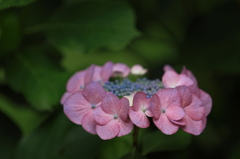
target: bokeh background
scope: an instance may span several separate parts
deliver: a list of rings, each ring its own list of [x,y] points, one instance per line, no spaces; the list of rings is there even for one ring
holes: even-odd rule
[[[206,158],[240,159],[240,136],[239,119],[240,106],[239,102],[240,60],[240,1],[222,0],[21,0],[17,1],[11,0],[0,0],[0,159],[74,159],[78,158],[89,159],[100,158],[104,159],[121,158],[131,151],[132,135],[105,141],[100,140],[98,136],[89,134],[79,126],[72,123],[66,118],[59,103],[61,97],[65,91],[66,82],[72,74],[87,67],[92,64],[103,65],[106,61],[121,62],[131,66],[135,64],[140,64],[149,69],[147,76],[151,79],[161,78],[163,73],[162,67],[166,64],[171,64],[179,73],[184,65],[193,72],[198,80],[199,87],[210,94],[213,100],[213,108],[208,118],[207,127],[201,135],[193,136],[180,130],[173,136],[163,135],[152,123],[150,128],[140,130],[140,136],[139,140],[141,153],[148,159],[169,158],[199,159]]]

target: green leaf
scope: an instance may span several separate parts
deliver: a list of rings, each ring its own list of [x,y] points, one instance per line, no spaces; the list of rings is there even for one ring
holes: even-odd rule
[[[2,68],[0,68],[0,84],[4,84],[5,82],[5,76],[4,69]]]
[[[218,6],[223,4],[229,1],[227,0],[210,0],[212,1],[206,0],[196,0],[196,3],[198,7],[198,12],[200,12],[202,14],[206,14],[213,10],[214,8],[218,7]]]
[[[26,135],[39,125],[46,116],[46,114],[41,114],[25,106],[20,105],[12,102],[12,101],[1,94],[0,95],[0,111],[1,111],[7,115],[21,130],[24,136],[25,135]]]
[[[177,59],[177,46],[172,41],[163,39],[159,40],[157,39],[142,37],[144,38],[140,38],[134,41],[130,47],[136,51],[138,53],[144,57],[145,57],[145,60],[147,60],[152,63],[152,62],[159,63],[163,63],[166,61],[170,62],[168,61],[172,60]]]
[[[65,139],[63,143],[61,154],[61,159],[74,159],[79,158],[80,155],[82,157],[80,158],[92,159],[96,159],[100,152],[100,148],[104,142],[99,136],[90,134],[84,130],[81,126],[80,126],[77,125],[72,128],[69,131],[66,135]]]
[[[161,132],[161,131],[158,130],[147,134],[147,136],[143,139],[141,144],[142,146],[142,154],[145,155],[151,152],[162,151],[171,150],[175,150],[182,149],[189,145],[191,140],[192,135],[185,132],[179,130],[178,132],[172,135],[166,135]]]
[[[108,159],[119,158],[130,152],[132,148],[132,136],[130,135],[125,135],[127,136],[117,137],[110,140],[104,141],[104,142],[101,148],[101,153],[99,155],[99,159]]]
[[[84,69],[90,65],[90,64],[94,64],[101,65],[110,60],[114,62],[115,63],[120,62],[125,63],[130,66],[134,65],[135,64],[146,64],[146,60],[140,56],[133,53],[133,52],[126,50],[122,50],[124,51],[100,51],[92,52],[87,54],[71,53],[64,53],[64,57],[62,61],[62,65],[68,70],[72,72],[73,71],[79,71],[79,69]]]
[[[21,132],[20,130],[14,122],[0,111],[0,142],[1,140],[0,149],[0,153],[1,159],[13,159],[13,155],[16,149],[16,144],[19,140],[21,136]]]
[[[135,23],[135,19],[134,14],[131,8],[125,3],[121,1],[108,2],[102,1],[75,3],[71,5],[68,5],[63,8],[52,17],[50,19],[49,23],[42,26],[37,27],[34,29],[46,29],[49,40],[62,52],[80,53],[92,50],[99,48],[104,47],[115,50],[119,50],[125,47],[129,43],[131,39],[139,35],[138,31],[134,27]]]
[[[30,135],[22,139],[18,147],[16,154],[16,159],[32,159],[33,155],[35,159],[68,159],[85,158],[90,159],[97,158],[97,155],[103,141],[97,135],[93,135],[83,130],[81,126],[73,124],[71,121],[69,121],[62,111],[54,112],[42,125],[42,126],[37,129]]]
[[[5,9],[11,7],[16,7],[26,5],[32,2],[36,1],[37,0],[0,0],[0,9]]]
[[[0,33],[0,57],[11,51],[15,50],[19,47],[21,40],[21,32],[20,23],[18,18],[16,14],[9,12],[5,13],[0,15],[0,24],[1,28]]]
[[[26,137],[22,138],[22,139],[18,146],[16,153],[16,159],[30,159],[34,156],[35,159],[51,158],[52,159],[56,157],[60,151],[62,142],[67,131],[71,126],[71,124],[64,114],[62,112],[57,114],[56,113],[46,120],[43,125],[34,131],[33,133]]]
[[[24,52],[24,54],[18,54],[14,56],[7,62],[6,69],[6,77],[7,81],[10,85],[15,91],[23,93],[28,102],[35,108],[39,110],[50,110],[52,107],[60,102],[60,99],[65,90],[65,84],[67,80],[67,76],[64,71],[63,71],[54,65],[54,62],[47,58],[42,52],[35,49],[29,49]]]

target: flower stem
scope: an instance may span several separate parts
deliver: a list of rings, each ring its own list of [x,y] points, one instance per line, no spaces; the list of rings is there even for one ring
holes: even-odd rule
[[[138,136],[139,128],[136,126],[134,126],[133,137],[132,153],[132,158],[134,158],[134,155],[137,150],[138,152]]]

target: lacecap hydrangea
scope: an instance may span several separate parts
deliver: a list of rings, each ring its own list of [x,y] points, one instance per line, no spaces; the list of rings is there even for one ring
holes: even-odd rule
[[[164,66],[164,74],[161,80],[150,80],[144,77],[139,78],[147,72],[141,65],[135,65],[130,68],[125,64],[119,63],[106,62],[103,66],[91,65],[86,69],[75,73],[68,81],[66,87],[66,91],[62,97],[61,102],[63,106],[64,112],[69,119],[74,123],[82,126],[88,133],[97,134],[100,138],[105,140],[129,134],[132,130],[134,125],[141,128],[146,128],[150,126],[149,118],[152,119],[157,128],[165,134],[170,135],[176,133],[179,128],[190,134],[199,135],[205,128],[207,119],[212,107],[212,100],[209,94],[200,89],[196,79],[192,72],[184,67],[179,75],[170,65]],[[132,74],[138,77],[133,81],[127,77]]]

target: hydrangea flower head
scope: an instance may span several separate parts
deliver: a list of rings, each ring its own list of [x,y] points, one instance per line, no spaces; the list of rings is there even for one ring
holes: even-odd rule
[[[171,135],[178,131],[179,128],[190,134],[199,135],[205,128],[207,119],[212,107],[212,100],[209,94],[199,88],[196,78],[191,71],[184,67],[180,75],[169,65],[164,66],[164,74],[161,82],[159,79],[151,80],[143,77],[132,80],[128,77],[130,72],[134,75],[142,75],[147,72],[141,65],[135,65],[130,69],[126,64],[107,62],[102,66],[92,65],[85,70],[77,72],[71,77],[67,83],[66,90],[61,100],[65,114],[71,121],[83,127],[88,132],[92,134],[97,134],[101,139],[106,140],[125,135],[131,133],[133,126],[141,128],[146,128],[150,126],[149,118],[152,118],[153,122],[158,129],[165,134]]]

